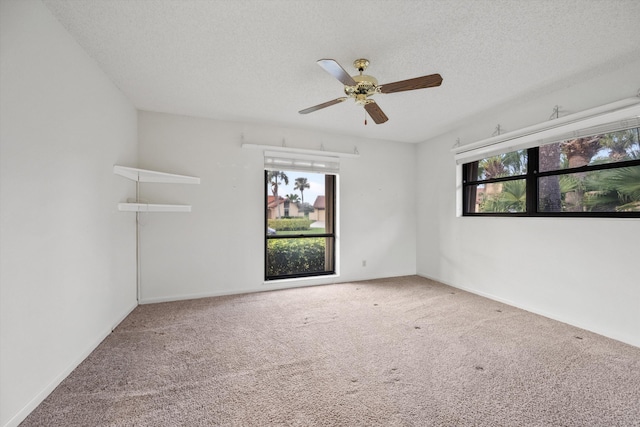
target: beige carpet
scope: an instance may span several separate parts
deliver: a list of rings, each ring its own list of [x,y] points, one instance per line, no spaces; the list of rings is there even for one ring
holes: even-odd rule
[[[23,426],[259,426],[276,425],[303,426],[640,426],[640,349],[425,279],[413,276],[391,279],[140,306],[24,421]]]

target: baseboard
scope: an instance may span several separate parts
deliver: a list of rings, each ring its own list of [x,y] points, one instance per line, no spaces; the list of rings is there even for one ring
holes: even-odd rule
[[[131,306],[115,319],[115,323],[112,322],[112,326],[102,332],[96,340],[71,363],[34,397],[2,427],[17,427],[39,404],[43,402],[64,379],[85,360],[112,331],[137,307],[137,302]]]
[[[514,307],[554,320],[592,332],[636,347],[640,347],[640,342],[634,342],[627,337],[605,330],[594,328],[590,325],[586,325],[576,322],[572,319],[557,315],[540,309],[516,302],[488,293],[446,282],[422,273],[417,273],[418,276],[431,280],[480,296]]]
[[[178,295],[167,296],[163,297],[141,298],[140,304],[149,304],[197,299],[233,295],[237,295],[260,292],[264,292],[288,289],[315,286],[319,286],[342,283],[348,283],[358,281],[385,279],[410,275],[416,275],[414,273],[395,276],[375,277],[369,277],[350,279],[342,278],[339,274],[327,276],[310,277],[263,282],[259,287],[248,288],[237,290],[227,290],[203,293]]]
[[[283,283],[285,282],[280,280],[276,286],[265,284],[258,287],[239,289],[241,290],[227,290],[193,294],[175,295],[163,297],[142,298],[139,304],[149,304],[197,299],[223,296],[247,294],[249,293],[264,292],[288,289],[293,288],[313,286],[319,286],[337,283],[339,282],[335,279],[331,280],[319,280],[317,283],[309,280],[305,281],[296,280],[296,282]]]
[[[135,308],[139,305],[137,301],[136,302],[126,309],[120,316],[116,317],[115,322],[112,322],[112,326],[109,333],[113,331],[120,323],[130,315]],[[104,338],[100,341],[100,342],[105,339]]]

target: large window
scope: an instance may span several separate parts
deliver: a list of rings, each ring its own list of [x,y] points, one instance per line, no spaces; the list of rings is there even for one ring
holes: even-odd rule
[[[335,274],[335,219],[336,179],[334,175],[301,171],[283,170],[265,170],[265,280],[269,280]]]
[[[581,137],[489,157],[463,165],[463,215],[526,216],[588,216],[611,217],[640,217],[640,127],[621,131]]]

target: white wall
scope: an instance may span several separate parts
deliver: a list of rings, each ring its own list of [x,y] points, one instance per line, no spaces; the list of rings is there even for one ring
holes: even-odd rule
[[[141,215],[141,258],[142,302],[150,302],[342,281],[415,274],[415,153],[415,145],[349,138],[268,126],[252,125],[141,111],[139,115],[139,167],[201,177],[201,185],[141,184],[141,197],[148,201],[193,204],[192,213],[149,213]],[[317,149],[323,144],[327,151],[352,152],[356,145],[361,158],[342,159],[339,181],[339,212],[340,277],[264,284],[264,175],[262,151],[241,149],[242,136],[247,143],[281,145],[284,137],[286,146]],[[367,260],[367,266],[362,268],[362,260]]]
[[[113,163],[136,163],[136,110],[72,39],[41,2],[3,0],[0,4],[0,122],[0,313],[0,426],[17,425],[111,330],[135,305],[135,225],[131,217],[116,210],[116,203],[134,194],[134,185],[112,174]]]
[[[635,95],[640,87],[640,60],[617,69],[600,73],[584,83],[558,88],[548,95],[506,105],[449,134],[420,144],[418,152],[418,221],[417,266],[418,274],[548,316],[640,347],[640,273],[638,267],[638,239],[640,235],[640,219],[518,218],[500,218],[456,217],[456,168],[451,149],[460,137],[462,145],[489,137],[498,123],[507,132],[547,120],[557,104],[565,115]]]

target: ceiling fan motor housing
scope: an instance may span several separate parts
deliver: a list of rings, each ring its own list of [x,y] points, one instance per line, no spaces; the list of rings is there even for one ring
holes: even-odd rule
[[[358,83],[354,86],[345,85],[344,90],[346,95],[356,99],[356,103],[363,104],[365,103],[366,98],[379,92],[377,79],[375,77],[367,75],[357,75],[351,77]]]

